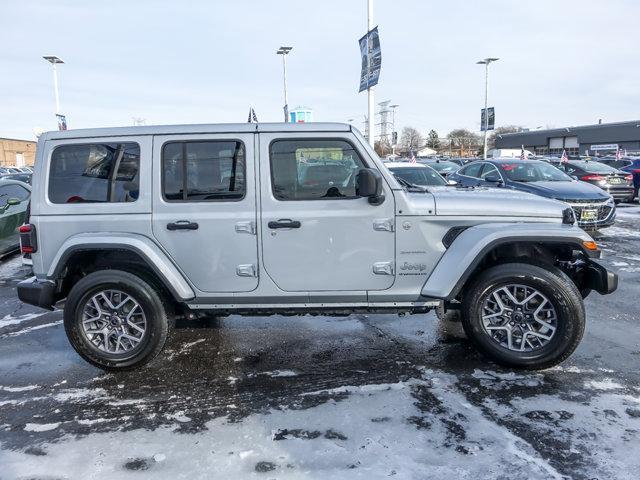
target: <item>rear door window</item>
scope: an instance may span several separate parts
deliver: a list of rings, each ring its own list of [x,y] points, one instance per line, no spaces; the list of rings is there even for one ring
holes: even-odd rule
[[[163,195],[166,201],[210,201],[239,200],[245,197],[245,148],[242,142],[233,140],[223,141],[197,141],[169,142],[164,144],[162,153],[163,173]]]
[[[136,201],[139,195],[139,178],[140,148],[137,143],[128,142],[124,143],[107,143],[73,144],[57,146],[52,152],[49,176],[48,196],[51,202],[57,204],[80,203],[112,203]]]

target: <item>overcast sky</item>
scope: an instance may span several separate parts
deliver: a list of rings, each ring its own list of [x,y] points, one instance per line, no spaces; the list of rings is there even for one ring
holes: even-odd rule
[[[70,128],[131,125],[133,116],[147,119],[147,124],[245,122],[250,103],[254,106],[260,122],[282,120],[282,64],[275,51],[281,44],[295,47],[288,58],[289,106],[311,106],[317,121],[346,121],[354,117],[360,129],[366,109],[366,93],[357,94],[360,64],[358,40],[366,31],[366,0],[268,0],[148,1],[0,0],[0,136],[31,139],[36,125],[48,130],[56,128],[51,68],[41,55],[56,54],[67,63],[59,68],[62,112],[66,114]],[[379,26],[382,50],[382,70],[375,100],[397,102],[397,127],[412,125],[424,132],[434,127],[442,136],[457,126],[478,131],[484,92],[484,70],[474,62],[490,55],[501,59],[490,67],[490,105],[496,106],[496,125],[561,126],[639,119],[640,89],[639,36],[640,4],[639,0],[546,0],[524,1],[500,0],[375,0],[374,22]]]

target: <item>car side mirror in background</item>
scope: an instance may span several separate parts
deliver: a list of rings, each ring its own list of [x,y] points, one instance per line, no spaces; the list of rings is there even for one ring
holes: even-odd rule
[[[356,180],[356,194],[361,197],[367,197],[370,204],[375,205],[379,205],[383,203],[385,198],[383,193],[382,184],[382,177],[379,171],[371,168],[361,169],[358,174]]]
[[[12,206],[18,205],[20,204],[20,200],[16,198],[9,198],[4,205],[0,207],[0,213],[4,213],[8,208]]]
[[[499,175],[495,174],[490,174],[485,177],[485,181],[491,183],[502,184],[503,182]]]

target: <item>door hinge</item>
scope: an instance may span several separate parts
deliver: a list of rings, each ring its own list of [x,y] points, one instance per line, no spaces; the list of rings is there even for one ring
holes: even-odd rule
[[[235,225],[235,229],[236,233],[248,233],[252,235],[256,235],[256,229],[255,222],[251,221],[240,221],[242,222],[237,222]]]
[[[373,229],[376,231],[383,231],[394,232],[394,218],[384,218],[382,219],[374,219],[373,224]]]
[[[236,272],[238,276],[243,277],[256,277],[256,270],[255,265],[251,264],[241,264],[236,267]]]
[[[373,273],[377,275],[394,275],[394,266],[393,262],[377,262],[373,264]]]

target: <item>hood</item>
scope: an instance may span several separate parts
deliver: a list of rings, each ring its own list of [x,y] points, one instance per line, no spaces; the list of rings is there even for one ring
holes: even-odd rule
[[[436,215],[449,216],[489,216],[522,217],[562,218],[562,211],[568,206],[564,203],[522,192],[500,188],[477,188],[469,189],[450,187],[429,187],[429,192],[433,194],[435,205]],[[420,196],[425,194],[415,193],[409,194],[410,200],[419,210]]]
[[[609,198],[609,194],[597,186],[581,181],[540,181],[538,182],[520,182],[515,185],[511,181],[509,185],[520,191],[532,193],[546,197],[564,201],[571,200],[604,200]]]

